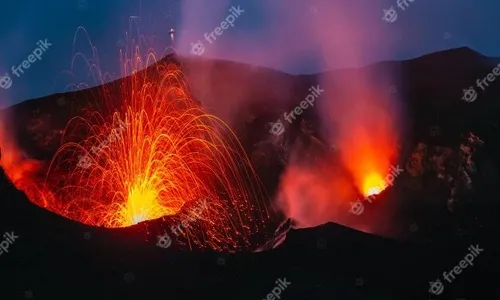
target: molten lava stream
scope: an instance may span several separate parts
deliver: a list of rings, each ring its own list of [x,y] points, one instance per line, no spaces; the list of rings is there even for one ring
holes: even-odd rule
[[[236,250],[252,247],[252,237],[263,233],[270,215],[265,204],[266,197],[261,184],[237,138],[225,123],[216,117],[203,112],[199,106],[189,95],[183,75],[176,65],[159,66],[153,79],[147,77],[144,72],[138,72],[124,82],[121,87],[123,103],[108,117],[97,112],[81,117],[75,117],[66,126],[61,146],[48,166],[44,183],[37,193],[27,193],[31,201],[66,217],[89,225],[109,227],[126,227],[145,221],[167,216],[166,221],[173,224],[186,216],[191,207],[200,206],[200,202],[207,199],[207,206],[198,214],[196,224],[189,226],[187,235],[194,244],[219,250]],[[101,95],[111,95],[105,89]]]

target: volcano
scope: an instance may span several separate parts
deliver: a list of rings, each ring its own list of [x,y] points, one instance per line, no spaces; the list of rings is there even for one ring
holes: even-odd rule
[[[342,221],[306,229],[298,229],[294,221],[276,211],[270,199],[277,195],[280,179],[294,154],[308,161],[338,160],[337,150],[320,133],[319,112],[313,107],[285,126],[285,132],[278,137],[269,133],[269,124],[300,104],[309,87],[315,85],[323,74],[294,76],[273,70],[232,62],[171,55],[134,75],[160,79],[162,65],[177,68],[185,75],[187,84],[182,94],[191,99],[192,108],[205,107],[230,125],[268,197],[262,195],[262,203],[249,205],[251,221],[260,220],[258,232],[243,239],[244,247],[217,247],[216,240],[227,234],[223,231],[210,240],[213,247],[202,247],[204,239],[192,245],[192,239],[169,236],[171,245],[159,247],[159,236],[182,219],[162,218],[141,219],[126,226],[111,226],[74,217],[70,214],[45,207],[43,201],[34,201],[27,196],[30,186],[24,186],[24,191],[16,184],[24,174],[40,172],[35,167],[7,166],[11,156],[4,137],[0,140],[2,169],[0,181],[0,228],[5,232],[15,232],[19,237],[0,258],[2,269],[0,278],[5,284],[6,298],[58,299],[69,295],[76,299],[152,299],[174,294],[176,298],[189,299],[202,296],[218,298],[260,299],[269,292],[275,279],[285,277],[292,282],[285,299],[303,299],[307,296],[376,299],[423,299],[428,293],[428,283],[462,259],[469,245],[477,244],[486,249],[474,267],[446,289],[450,296],[477,299],[477,290],[492,296],[500,291],[492,281],[498,271],[495,238],[498,234],[498,202],[495,197],[500,179],[499,173],[500,134],[498,130],[500,85],[494,82],[471,103],[462,100],[464,90],[489,73],[500,60],[483,56],[468,48],[459,48],[400,62],[384,62],[365,67],[367,73],[392,72],[400,80],[387,88],[388,93],[397,93],[408,113],[402,141],[398,148],[403,173],[395,179],[393,185],[374,190],[368,185],[368,193],[374,201],[362,201],[363,215],[349,213],[349,202]],[[135,81],[129,77],[90,89],[25,101],[1,112],[1,120],[16,143],[16,161],[49,163],[58,151],[71,119],[100,108],[100,99],[118,99],[127,85]],[[341,79],[351,70],[330,71],[332,77]],[[262,219],[258,215],[265,210],[252,210],[261,206],[270,208]],[[251,222],[242,222],[240,233],[248,229]],[[249,170],[244,166],[235,166],[231,171]],[[235,95],[244,100],[232,106]],[[203,230],[192,232],[203,237]],[[231,241],[242,237],[238,233]]]

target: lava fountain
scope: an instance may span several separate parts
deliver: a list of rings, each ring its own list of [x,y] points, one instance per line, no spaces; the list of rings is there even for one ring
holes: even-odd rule
[[[173,224],[185,218],[192,207],[199,206],[200,200],[207,203],[195,226],[190,226],[186,234],[192,242],[199,246],[222,250],[236,250],[252,246],[252,237],[262,233],[270,214],[266,207],[266,196],[261,183],[255,173],[243,148],[232,130],[220,119],[204,112],[190,94],[186,81],[178,65],[171,62],[159,62],[143,71],[135,73],[119,82],[120,99],[112,98],[111,86],[103,86],[99,106],[106,107],[71,119],[66,126],[60,147],[46,168],[45,178],[38,181],[34,178],[12,181],[21,189],[25,191],[32,202],[68,218],[90,225],[112,228],[130,226],[143,221],[161,218]],[[34,191],[26,186],[38,186]],[[11,170],[6,174],[14,174]]]

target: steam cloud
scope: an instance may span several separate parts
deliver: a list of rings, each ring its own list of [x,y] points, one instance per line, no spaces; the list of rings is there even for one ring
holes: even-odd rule
[[[396,158],[398,127],[400,123],[400,111],[389,92],[393,74],[374,69],[371,73],[355,70],[343,73],[344,78],[338,78],[334,72],[323,73],[319,82],[325,93],[315,102],[321,118],[323,138],[340,149],[340,159],[347,173],[337,172],[333,163],[306,165],[291,161],[281,180],[278,202],[287,216],[295,220],[298,227],[312,227],[328,222],[337,222],[366,231],[370,230],[352,222],[349,213],[349,203],[356,200],[356,189],[362,192],[365,178],[369,173],[378,173],[383,177]],[[388,46],[381,37],[382,33],[363,20],[375,17],[359,9],[367,4],[359,1],[345,2],[318,0],[313,3],[300,1],[287,1],[286,5],[279,1],[267,1],[263,4],[241,4],[247,15],[256,14],[255,6],[263,6],[257,11],[263,11],[260,25],[266,28],[264,35],[250,36],[238,32],[238,26],[249,26],[242,15],[234,28],[230,28],[211,45],[206,55],[237,61],[253,62],[283,70],[308,57],[320,57],[320,70],[330,70],[341,63],[360,66],[365,62],[364,54],[386,51]],[[194,36],[189,31],[181,35],[180,45],[186,45],[203,37],[202,33],[212,31],[227,14],[226,8],[239,3],[224,1],[211,1],[209,10],[200,9],[201,1],[186,1],[183,8],[185,24],[184,28],[204,28],[201,34]],[[244,88],[227,95],[228,102],[217,99],[213,102],[204,104],[213,107],[230,123],[235,118],[234,114],[250,91]],[[207,78],[202,88],[206,92],[210,92],[210,66],[197,76]],[[263,42],[269,50],[287,47],[285,52],[264,51],[259,47]],[[229,48],[224,35],[231,35]],[[374,226],[368,220],[368,227]],[[200,19],[200,13],[205,15]]]

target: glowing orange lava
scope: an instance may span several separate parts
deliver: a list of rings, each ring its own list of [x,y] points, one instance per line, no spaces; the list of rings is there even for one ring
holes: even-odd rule
[[[384,190],[387,187],[385,182],[381,175],[376,173],[372,173],[367,176],[363,182],[363,195],[366,197],[378,194]]]
[[[231,130],[223,121],[212,115],[206,114],[191,97],[181,70],[175,63],[160,63],[146,72],[135,72],[119,86],[121,97],[118,101],[111,96],[111,92],[104,87],[100,97],[100,109],[82,117],[74,117],[65,128],[61,146],[45,169],[45,180],[35,176],[16,175],[21,171],[13,164],[4,164],[8,175],[19,189],[23,189],[32,202],[66,217],[89,225],[109,227],[127,227],[143,221],[169,216],[165,221],[175,225],[187,216],[190,207],[199,206],[199,201],[206,200],[208,204],[196,224],[188,228],[186,234],[192,242],[200,246],[221,250],[236,250],[251,246],[253,236],[263,231],[270,216],[266,208],[266,197],[261,185],[239,141]]]
[[[366,197],[378,194],[388,187],[384,177],[388,174],[389,169],[397,154],[396,139],[397,135],[395,129],[393,116],[388,112],[374,109],[368,110],[362,109],[358,114],[357,120],[361,120],[364,122],[354,122],[343,131],[338,147],[345,150],[340,153],[344,163],[353,176],[356,185],[361,193]]]

